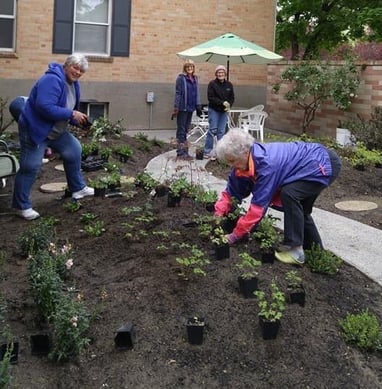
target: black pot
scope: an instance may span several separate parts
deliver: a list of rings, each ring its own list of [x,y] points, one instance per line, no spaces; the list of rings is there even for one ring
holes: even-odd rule
[[[181,200],[181,196],[179,195],[174,195],[172,192],[168,192],[168,197],[167,206],[170,207],[175,207],[180,205]]]
[[[157,185],[155,188],[155,195],[158,197],[164,197],[168,191],[168,188],[164,185]]]
[[[0,346],[0,362],[3,361],[4,357],[7,352],[12,346],[12,350],[9,361],[12,364],[16,364],[18,360],[19,343],[17,342],[13,342],[9,343],[2,343]]]
[[[230,247],[228,243],[227,244],[219,245],[215,245],[215,259],[218,260],[222,260],[228,258],[230,258]]]
[[[135,337],[135,328],[133,324],[128,323],[124,325],[123,325],[117,330],[116,335],[114,339],[116,348],[121,349],[132,349],[134,345]]]
[[[273,250],[271,251],[263,251],[261,254],[261,262],[264,263],[274,263],[275,259],[274,251]]]
[[[207,211],[212,213],[213,212],[215,211],[215,203],[207,203],[206,202],[205,207]]]
[[[119,161],[123,163],[124,163],[128,162],[129,158],[130,157],[125,155],[119,154]]]
[[[261,317],[259,317],[259,322],[262,334],[263,339],[266,340],[274,339],[277,337],[281,323],[280,320],[272,321],[268,321],[264,319]]]
[[[47,334],[35,334],[37,335],[32,335],[30,338],[31,350],[32,355],[48,355],[51,349],[51,343],[50,336]]]
[[[234,219],[224,218],[221,225],[222,228],[226,234],[232,233],[232,232],[236,225],[238,219]]]
[[[305,290],[303,286],[300,286],[300,287],[292,289],[290,288],[288,288],[288,299],[289,303],[294,304],[294,303],[298,304],[303,307],[304,305],[305,307],[305,299],[306,295]]]
[[[97,197],[105,197],[106,192],[106,188],[94,188],[94,196]]]
[[[193,317],[188,319],[186,324],[187,330],[188,340],[190,344],[199,345],[203,343],[203,338],[204,332],[205,322],[204,318]]]
[[[204,150],[202,149],[196,149],[195,156],[196,159],[199,160],[203,160],[204,156]]]
[[[254,291],[258,290],[258,279],[257,277],[249,278],[244,278],[241,276],[238,277],[239,289],[240,293],[246,298],[251,298],[255,297],[254,292]]]

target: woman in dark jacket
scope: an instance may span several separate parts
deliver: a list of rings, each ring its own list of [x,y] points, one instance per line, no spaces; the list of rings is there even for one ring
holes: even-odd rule
[[[186,60],[183,66],[183,73],[179,74],[176,80],[174,108],[172,118],[176,117],[177,121],[177,130],[176,134],[177,144],[177,158],[185,160],[190,160],[194,159],[188,154],[187,137],[187,133],[190,127],[193,113],[196,109],[198,113],[201,109],[200,95],[199,91],[198,78],[195,74],[195,63],[191,60]]]
[[[209,83],[207,92],[208,100],[208,111],[209,129],[206,138],[204,149],[204,157],[208,159],[209,158],[215,159],[215,156],[211,154],[214,146],[214,136],[216,136],[219,141],[225,133],[228,119],[227,113],[234,102],[234,92],[232,83],[226,80],[227,71],[223,65],[218,65],[215,70],[215,74],[216,78]]]

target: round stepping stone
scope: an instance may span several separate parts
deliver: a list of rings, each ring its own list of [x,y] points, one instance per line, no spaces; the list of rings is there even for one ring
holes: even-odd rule
[[[64,171],[64,167],[63,164],[59,164],[55,166],[55,170],[62,171]]]
[[[345,201],[339,202],[335,204],[335,207],[341,210],[348,211],[363,211],[372,210],[378,208],[378,206],[375,202],[365,201],[354,200],[352,201]]]
[[[65,182],[57,182],[55,183],[50,183],[44,184],[40,186],[40,191],[44,193],[54,193],[64,191],[67,186],[67,183]]]

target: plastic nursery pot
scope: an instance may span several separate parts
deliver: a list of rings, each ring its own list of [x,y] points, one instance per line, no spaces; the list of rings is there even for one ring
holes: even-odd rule
[[[135,339],[135,328],[133,324],[129,323],[122,325],[117,331],[114,339],[116,348],[119,349],[132,349],[134,345]]]
[[[240,294],[241,294],[246,298],[251,298],[255,297],[254,292],[259,289],[258,288],[258,279],[257,277],[245,278],[243,276],[239,276],[238,279],[239,288]]]
[[[259,321],[260,327],[262,334],[262,338],[265,340],[275,339],[277,337],[281,323],[280,320],[272,321],[268,321],[264,319],[261,317],[259,317]]]
[[[180,195],[174,195],[173,193],[169,192],[168,191],[167,206],[170,207],[175,207],[180,205],[181,197]]]
[[[261,262],[264,263],[274,263],[275,259],[274,251],[273,250],[271,251],[263,251],[261,254]]]
[[[205,319],[203,318],[197,317],[188,318],[188,319],[186,324],[188,340],[190,344],[199,345],[203,343],[203,339],[205,323]]]
[[[203,160],[204,158],[204,150],[202,149],[196,149],[195,154],[195,158],[198,160]]]
[[[35,334],[30,337],[31,351],[32,355],[48,355],[50,351],[51,347],[51,343],[50,336],[47,334]]]
[[[106,188],[94,188],[94,196],[97,197],[105,197],[106,192]]]
[[[219,245],[215,245],[215,259],[217,260],[221,260],[225,259],[230,258],[230,247],[228,243],[227,244]]]
[[[215,208],[215,203],[207,203],[205,204],[205,208],[208,212],[212,212],[210,213],[214,212]]]
[[[305,299],[306,295],[304,287],[302,285],[297,288],[287,288],[289,289],[288,294],[288,299],[289,303],[294,304],[294,303],[298,304],[303,307],[304,305],[305,307]]]
[[[0,362],[3,361],[4,358],[7,352],[7,350],[10,350],[12,346],[12,349],[9,361],[12,364],[16,364],[18,360],[19,342],[14,341],[16,342],[6,343],[1,343],[0,348]]]
[[[120,154],[119,157],[119,161],[123,163],[124,163],[128,162],[129,158],[130,157],[122,154]]]
[[[168,188],[164,185],[157,185],[155,188],[155,195],[158,197],[164,197],[166,194],[168,190]]]

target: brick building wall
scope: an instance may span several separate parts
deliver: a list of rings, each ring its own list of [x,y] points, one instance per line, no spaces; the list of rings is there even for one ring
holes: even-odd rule
[[[82,78],[82,99],[93,99],[110,104],[109,116],[112,120],[123,119],[123,125],[131,129],[148,128],[149,114],[153,128],[171,128],[175,124],[169,120],[173,103],[175,78],[182,69],[183,61],[176,56],[178,52],[227,32],[232,32],[270,50],[274,50],[275,7],[276,0],[207,0],[201,3],[167,0],[132,0],[131,19],[130,57],[89,58],[89,70]],[[0,84],[1,96],[10,99],[18,95],[28,94],[33,83],[46,69],[49,62],[54,61],[63,62],[66,55],[52,55],[52,49],[54,0],[18,0],[17,5],[17,41],[15,53],[0,52]],[[267,79],[267,67],[263,65],[244,65],[230,66],[230,79],[235,87],[237,106],[249,106],[265,102]],[[196,65],[201,85],[202,100],[206,102],[206,85],[214,76],[215,64],[204,63]],[[145,102],[146,91],[154,91],[156,98],[152,108]]]
[[[376,106],[382,106],[382,61],[376,61],[374,62],[365,62],[357,64],[360,71],[361,82],[357,92],[357,95],[349,109],[345,111],[341,111],[331,104],[323,104],[316,112],[315,118],[310,127],[310,133],[321,136],[330,136],[335,137],[337,127],[339,127],[339,122],[345,122],[358,114],[364,118],[368,119]],[[266,109],[269,114],[265,124],[267,128],[285,131],[292,134],[300,134],[303,115],[303,110],[294,105],[283,98],[287,90],[284,84],[279,93],[275,94],[271,87],[280,80],[280,74],[289,66],[293,65],[293,62],[280,62],[276,64],[268,65]],[[341,63],[333,64],[333,66],[340,66]]]

